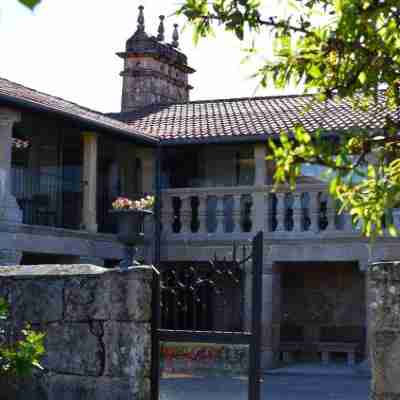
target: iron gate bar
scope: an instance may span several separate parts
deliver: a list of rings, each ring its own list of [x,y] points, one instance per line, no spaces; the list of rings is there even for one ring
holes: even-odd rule
[[[260,400],[260,364],[261,342],[262,286],[263,248],[263,232],[260,231],[255,237],[252,242],[252,253],[247,258],[244,252],[242,262],[246,262],[252,259],[252,297],[251,332],[244,332],[202,331],[174,330],[160,329],[161,274],[154,267],[153,282],[152,323],[152,345],[151,390],[152,400],[159,400],[160,358],[160,341],[196,342],[226,344],[232,345],[237,344],[245,344],[249,345],[249,377],[248,400]]]
[[[252,337],[251,333],[218,332],[212,331],[179,331],[159,329],[158,334],[159,341],[187,342],[211,343],[224,344],[230,343],[237,344],[248,344]]]
[[[152,309],[151,332],[151,400],[159,400],[159,389],[160,367],[160,343],[158,335],[158,331],[160,326],[160,275],[159,271],[155,268],[153,268],[153,283],[152,287],[153,291],[152,298]]]
[[[263,258],[263,232],[260,231],[253,240],[253,256],[252,260],[253,264],[252,289],[252,339],[250,347],[249,384],[249,400],[260,400],[260,382],[261,378],[260,373],[261,339],[261,328],[262,306],[262,280]]]

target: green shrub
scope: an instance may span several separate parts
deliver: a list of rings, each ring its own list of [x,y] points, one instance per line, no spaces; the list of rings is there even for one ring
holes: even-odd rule
[[[0,299],[0,375],[8,375],[20,377],[31,375],[34,369],[42,369],[40,362],[41,357],[44,355],[45,351],[43,343],[45,335],[32,330],[28,323],[25,328],[21,330],[21,339],[17,341],[12,345],[7,345],[5,340],[6,334],[5,330],[2,326],[5,324],[8,317],[8,306],[4,299]]]

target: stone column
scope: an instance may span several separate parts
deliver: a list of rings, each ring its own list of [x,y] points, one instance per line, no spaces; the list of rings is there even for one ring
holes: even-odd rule
[[[82,222],[85,230],[96,233],[98,229],[97,222],[97,156],[98,152],[97,147],[97,134],[90,132],[83,132],[83,139],[84,154],[83,161],[83,178],[84,184],[83,195],[83,199]]]
[[[256,144],[254,148],[255,168],[255,185],[257,186],[261,186],[265,185],[266,177],[266,145],[263,143],[259,144]]]
[[[276,270],[273,263],[268,260],[264,261],[262,282],[263,286],[262,319],[262,346],[261,365],[263,369],[269,369],[275,364],[277,347],[279,346],[279,336],[280,323],[277,324],[277,318],[280,314],[279,308],[280,302],[280,284],[279,275]],[[264,251],[268,258],[268,249],[265,249]]]
[[[400,383],[399,379],[400,373],[400,262],[382,262],[371,264],[368,269],[368,280],[369,302],[368,304],[370,316],[369,324],[370,334],[370,349],[372,380],[370,398],[376,400],[391,400],[400,398]]]
[[[22,222],[22,213],[17,203],[15,198],[11,193],[11,170],[12,148],[12,137],[13,125],[20,120],[20,113],[6,108],[0,108],[0,222],[13,224]]]
[[[156,165],[155,161],[156,155],[156,151],[151,148],[138,148],[138,155],[142,158],[143,178],[143,192],[147,194],[153,194],[155,190],[155,183]]]
[[[20,120],[20,113],[10,109],[1,107],[0,110],[0,223],[13,224],[17,224],[22,223],[22,212],[17,203],[15,198],[11,192],[11,171],[12,149],[12,137],[13,125]],[[0,249],[0,266],[19,265],[23,253],[15,249]]]
[[[253,221],[253,231],[256,232],[260,231],[264,231],[265,227],[265,214],[267,208],[265,202],[265,193],[262,191],[255,191],[253,194],[253,211],[252,215]],[[255,187],[262,187],[265,185],[266,175],[266,146],[263,142],[262,144],[256,144],[254,148],[255,166]]]

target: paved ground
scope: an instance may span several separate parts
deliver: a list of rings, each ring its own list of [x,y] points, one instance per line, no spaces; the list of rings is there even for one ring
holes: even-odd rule
[[[307,375],[285,374],[269,374],[264,377],[264,382],[262,386],[262,400],[368,400],[369,379],[361,376],[337,375]],[[241,378],[186,378],[182,376],[181,378],[162,379],[160,387],[160,400],[247,400],[247,381]]]

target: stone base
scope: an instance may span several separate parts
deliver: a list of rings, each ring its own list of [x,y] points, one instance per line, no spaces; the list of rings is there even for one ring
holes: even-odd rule
[[[0,222],[10,224],[19,224],[23,222],[23,217],[22,210],[20,209],[14,196],[9,193],[5,193],[3,197],[0,202]]]
[[[106,400],[149,399],[149,382],[143,387],[139,387],[133,378],[93,377],[77,376],[79,375],[54,374],[50,373],[35,377],[16,381],[5,381],[1,380],[2,388],[0,395],[0,400],[41,400],[55,400],[59,399],[84,400]],[[29,386],[29,394],[27,397],[27,389]]]
[[[22,258],[23,253],[21,251],[8,249],[0,249],[0,266],[11,266],[20,265]]]

